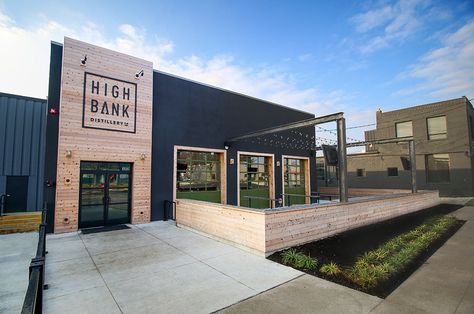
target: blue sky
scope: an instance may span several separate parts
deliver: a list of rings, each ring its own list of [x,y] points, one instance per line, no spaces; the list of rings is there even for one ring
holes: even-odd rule
[[[151,1],[147,4],[140,4],[136,1],[17,1],[0,1],[0,39],[3,47],[10,47],[0,51],[0,65],[4,70],[0,78],[0,91],[45,97],[47,92],[49,40],[62,41],[63,36],[69,36],[154,61],[154,68],[321,115],[343,110],[346,114],[348,126],[374,123],[375,110],[380,107],[383,111],[464,96],[474,98],[474,1],[205,1]],[[364,128],[351,130],[350,137],[362,140]],[[16,74],[6,77],[5,72]]]

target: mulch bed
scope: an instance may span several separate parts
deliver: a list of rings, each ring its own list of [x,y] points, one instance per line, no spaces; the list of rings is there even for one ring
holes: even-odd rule
[[[449,204],[442,204],[431,208],[372,225],[349,231],[330,238],[325,239],[295,247],[296,250],[317,259],[318,261],[318,270],[321,265],[331,262],[335,262],[342,268],[347,268],[353,265],[359,256],[368,251],[375,249],[392,238],[413,229],[430,218],[439,215],[446,215],[464,206]],[[394,290],[416,270],[454,234],[459,230],[465,221],[459,221],[435,241],[401,272],[395,274],[375,287],[366,290],[356,285],[342,276],[327,276],[321,273],[317,270],[301,270],[307,273],[383,298],[387,296]],[[276,262],[281,263],[281,252],[277,252],[267,258]]]

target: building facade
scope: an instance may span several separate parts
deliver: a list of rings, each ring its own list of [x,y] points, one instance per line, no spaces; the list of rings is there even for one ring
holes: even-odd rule
[[[276,206],[283,194],[308,195],[316,188],[316,179],[310,176],[310,169],[316,165],[308,143],[314,140],[314,128],[299,130],[299,141],[308,145],[291,146],[271,145],[291,134],[274,134],[271,138],[227,143],[228,139],[250,132],[314,117],[315,115],[177,77],[155,70],[150,62],[65,37],[64,44],[52,43],[51,52],[44,175],[46,184],[45,198],[48,203],[50,221],[54,221],[54,232],[67,232],[83,228],[124,223],[140,223],[171,218],[174,200],[181,198],[188,198],[226,204],[260,208]],[[305,197],[293,197],[292,202],[305,202]]]
[[[398,110],[386,112],[376,111],[376,129],[365,132],[365,141],[396,138],[397,137],[413,136],[415,143],[416,155],[417,183],[419,189],[432,190],[439,190],[441,196],[474,196],[474,162],[473,151],[474,131],[473,127],[474,111],[471,102],[465,97]],[[395,144],[367,145],[365,153],[348,155],[348,168],[349,188],[374,188],[411,189],[411,173],[403,164],[403,159],[409,160],[408,144],[400,142]],[[334,169],[322,173],[319,182],[322,186],[338,184]],[[320,169],[324,169],[324,165],[319,165]],[[318,163],[323,163],[322,158]]]
[[[9,94],[0,93],[0,206],[3,213],[34,211],[41,209],[43,200],[43,182],[45,139],[46,111],[46,100]]]

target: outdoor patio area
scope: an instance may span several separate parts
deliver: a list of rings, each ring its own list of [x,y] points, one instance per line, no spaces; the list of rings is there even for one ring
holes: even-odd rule
[[[209,313],[230,305],[286,282],[301,275],[299,271],[283,266],[233,247],[186,230],[175,227],[173,223],[160,221],[144,225],[133,226],[129,229],[91,234],[78,234],[52,235],[47,237],[47,249],[46,282],[50,287],[45,292],[44,313]],[[26,283],[27,268],[24,269]]]

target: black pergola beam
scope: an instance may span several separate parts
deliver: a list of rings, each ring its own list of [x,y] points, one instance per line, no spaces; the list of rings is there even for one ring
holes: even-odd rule
[[[316,125],[339,120],[339,119],[343,118],[343,112],[328,115],[299,121],[274,127],[268,128],[253,132],[249,133],[236,137],[230,139],[225,142],[230,143],[246,139],[274,133],[279,132]]]

